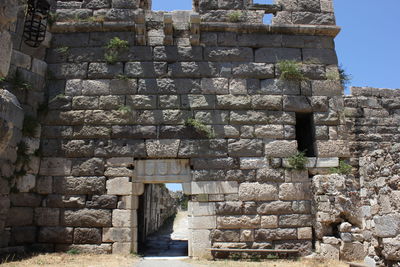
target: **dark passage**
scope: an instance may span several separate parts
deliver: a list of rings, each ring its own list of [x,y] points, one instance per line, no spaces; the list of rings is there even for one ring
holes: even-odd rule
[[[311,113],[296,113],[296,139],[298,143],[298,150],[305,153],[307,157],[315,157],[315,149],[314,145],[315,141],[315,130],[313,120],[313,114]]]
[[[149,185],[145,185],[145,192],[139,199],[138,222],[138,253],[144,256],[161,257],[188,256],[187,219],[187,212],[178,209],[180,197],[179,193],[175,192],[169,192],[164,185]]]

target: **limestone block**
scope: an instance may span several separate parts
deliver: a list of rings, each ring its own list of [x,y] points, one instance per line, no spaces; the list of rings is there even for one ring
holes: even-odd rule
[[[349,146],[348,141],[342,140],[331,140],[327,141],[318,141],[316,142],[317,150],[318,157],[349,157],[350,155]]]
[[[257,215],[243,215],[241,216],[218,216],[217,219],[217,228],[220,229],[241,229],[239,228],[248,229],[260,228],[261,217]]]
[[[117,177],[126,176],[131,177],[134,175],[134,171],[126,167],[108,167],[105,171],[104,175],[108,177]]]
[[[137,210],[139,205],[139,198],[136,196],[122,196],[120,201],[118,201],[117,208],[120,209],[128,209]]]
[[[265,146],[265,156],[270,157],[289,157],[297,153],[297,141],[272,141],[274,142],[267,143]]]
[[[309,112],[313,111],[311,106],[310,101],[307,97],[303,96],[284,96],[283,99],[283,110],[287,111],[298,112]]]
[[[272,215],[270,216],[261,216],[261,227],[264,228],[278,228],[278,216]]]
[[[228,79],[224,78],[203,78],[201,81],[201,88],[203,93],[206,94],[228,94],[229,92],[229,84]]]
[[[108,209],[115,209],[117,205],[118,196],[108,195],[93,195],[91,200],[86,202],[86,207],[89,208]]]
[[[189,229],[215,229],[216,227],[216,216],[194,216],[189,218]]]
[[[383,244],[383,249],[382,253],[387,260],[399,261],[400,259],[400,241],[398,237],[396,238],[383,238],[382,242]]]
[[[124,210],[116,209],[112,211],[112,225],[115,227],[133,227],[137,226],[137,212],[134,210]]]
[[[234,194],[238,192],[239,187],[237,182],[231,181],[226,181],[222,182],[193,182],[191,183],[192,187],[192,194]]]
[[[374,217],[375,229],[375,234],[379,237],[393,237],[397,236],[400,232],[400,214],[395,213],[393,214],[389,214],[381,216],[376,216]]]
[[[278,198],[278,189],[276,184],[270,184],[250,183],[242,183],[239,187],[239,199],[243,201],[262,201],[277,200]]]
[[[107,194],[112,195],[128,195],[132,194],[132,184],[129,180],[129,177],[118,177],[116,178],[110,179],[106,181],[106,184]]]
[[[245,158],[240,158],[240,169],[245,169],[243,170],[250,169],[259,169],[268,167],[269,163],[268,159],[264,157],[243,157]]]
[[[327,168],[338,167],[339,165],[339,158],[337,157],[323,158],[319,158],[309,157],[307,162],[306,167],[315,168]]]
[[[251,102],[252,98],[250,96],[234,95],[218,95],[217,97],[216,108],[221,109],[229,109],[227,110],[234,109],[247,109],[251,108]]]
[[[182,183],[182,190],[184,194],[190,195],[192,194],[191,183]]]
[[[301,61],[301,50],[296,48],[260,48],[256,50],[255,51],[255,62],[276,63],[282,60],[288,60]]]
[[[32,72],[33,72],[42,76],[45,76],[47,72],[47,63],[44,61],[40,60],[36,58],[33,58],[32,63]]]
[[[129,76],[130,77],[146,78],[150,78],[159,77],[166,74],[167,70],[167,66],[168,66],[166,62],[127,62],[125,65],[125,74]]]
[[[256,180],[259,182],[283,182],[284,180],[284,173],[283,171],[279,169],[275,169],[267,167],[267,168],[258,169],[257,171]]]
[[[183,182],[188,182],[191,180],[190,175],[189,161],[184,159],[178,160],[171,160],[165,159],[163,160],[143,160],[135,161],[135,170],[136,174],[135,178],[135,182],[155,182],[159,183],[172,182],[178,183]],[[174,141],[173,146],[176,144]]]
[[[86,196],[84,195],[69,195],[65,196],[61,195],[55,195],[51,194],[46,198],[44,203],[45,203],[47,207],[64,208],[81,208],[85,207],[86,200]]]
[[[229,85],[229,93],[233,95],[243,95],[247,94],[247,83],[246,79],[231,79]]]
[[[309,181],[309,177],[308,172],[307,170],[286,170],[285,173],[285,182],[305,182]]]
[[[180,139],[164,139],[160,140],[146,140],[146,151],[149,158],[176,158],[178,153],[180,143]]]
[[[216,210],[215,203],[211,202],[197,202],[189,201],[188,205],[188,209],[189,213],[190,214],[194,216],[209,216],[214,215],[216,214]]]
[[[89,209],[81,209],[79,210],[65,210],[61,217],[62,224],[66,226],[83,227],[107,227],[111,226],[111,210]]]
[[[60,211],[59,209],[51,208],[36,208],[35,211],[35,222],[37,226],[59,226],[60,224]]]
[[[133,236],[137,229],[133,228],[103,228],[103,232],[102,241],[105,242],[125,242],[134,241]]]
[[[73,243],[76,244],[100,244],[102,240],[102,238],[101,229],[95,228],[75,228],[74,231]]]
[[[190,233],[190,238],[191,242],[189,250],[189,256],[193,257],[197,257],[206,259],[210,259],[211,257],[211,252],[206,249],[211,248],[210,230],[191,230]]]
[[[259,138],[276,139],[283,139],[284,137],[284,130],[283,125],[265,125],[261,126],[256,126],[255,129],[255,137]]]
[[[240,231],[238,230],[222,230],[214,229],[216,230],[212,230],[211,237],[212,241],[215,242],[239,242],[240,240]]]
[[[232,73],[234,78],[245,78],[264,79],[273,78],[275,75],[274,70],[274,66],[273,64],[261,63],[249,63],[241,64],[239,63],[234,65],[232,69]]]
[[[56,177],[54,180],[54,192],[62,194],[101,194],[105,193],[106,189],[106,177]]]
[[[189,95],[188,94],[187,99],[184,97],[182,97],[182,103],[184,106],[188,106],[192,109],[214,109],[216,100],[214,95]]]
[[[310,227],[301,227],[303,228],[298,228],[297,231],[298,235],[298,239],[302,239],[311,240],[312,238],[312,228]]]
[[[343,88],[340,82],[341,81],[323,80],[315,80],[311,82],[312,86],[312,95],[315,96],[339,96],[343,95]]]
[[[73,228],[71,227],[41,227],[39,231],[38,240],[39,242],[48,243],[61,243],[63,244],[68,243],[72,243],[73,241]]]
[[[71,173],[75,176],[84,175],[103,175],[104,173],[104,163],[103,159],[99,158],[91,158],[89,159],[80,161],[80,160],[74,162],[73,164]]]
[[[87,72],[88,63],[63,63],[59,64],[49,64],[48,67],[50,74],[53,77],[57,79],[79,79],[86,78]]]
[[[10,33],[7,31],[2,31],[4,32],[0,32],[0,77],[6,77],[8,74],[9,69],[11,61],[13,43],[12,40]]]
[[[144,183],[132,183],[132,195],[135,196],[139,196],[143,194],[144,192],[144,187],[145,187]]]
[[[302,50],[303,54],[303,61],[313,60],[317,60],[319,63],[324,64],[328,64],[337,65],[338,63],[336,52],[332,49],[320,48],[321,49],[309,48],[305,48]],[[304,17],[304,14],[299,14],[297,15],[303,15]],[[295,17],[297,14],[293,14]],[[309,23],[305,23],[303,24],[307,24]]]
[[[240,242],[254,242],[254,230],[244,229],[242,230],[240,230]]]
[[[364,249],[364,245],[362,243],[356,242],[343,242],[340,247],[340,260],[349,261],[361,261],[365,259],[366,253]]]
[[[166,109],[168,108],[175,109],[180,107],[180,97],[176,95],[162,95],[160,96],[159,97],[159,108]]]
[[[320,252],[319,252],[321,256],[322,257],[326,259],[339,260],[339,250],[338,246],[336,246],[328,244],[321,244],[320,247]]]
[[[9,210],[7,215],[6,226],[23,226],[32,225],[33,221],[33,208],[19,207],[11,207]]]
[[[230,156],[247,156],[251,157],[253,156],[257,157],[258,156],[262,156],[263,150],[263,145],[262,140],[252,139],[232,139],[228,140],[228,152]]]
[[[133,252],[135,252],[135,250],[132,242],[116,242],[112,244],[112,253],[115,254],[128,255]]]
[[[107,158],[106,165],[108,167],[128,167],[132,165],[134,161],[134,158],[130,157],[113,157],[108,159]]]
[[[297,238],[297,234],[296,229],[290,228],[284,228],[280,229],[261,229],[255,230],[255,241],[258,242],[272,241],[281,240],[294,240]]]
[[[291,215],[281,215],[279,218],[279,226],[282,227],[298,227],[311,226],[312,224],[312,216],[310,215],[297,214],[293,214]]]
[[[282,200],[307,200],[311,199],[311,183],[310,183],[304,182],[306,183],[284,183],[280,185],[279,190],[279,199]]]
[[[293,212],[292,207],[292,203],[290,202],[278,201],[274,201],[272,202],[263,203],[257,208],[257,212],[260,214],[289,214]]]
[[[14,66],[15,64],[18,68],[19,67],[27,69],[30,69],[32,60],[30,56],[19,51],[15,50],[13,50],[12,53],[12,60]]]
[[[30,192],[31,190],[35,188],[36,182],[36,176],[31,174],[28,174],[17,178],[17,187],[18,191],[22,193],[26,192]]]
[[[39,173],[40,175],[55,176],[70,175],[72,163],[72,161],[68,159],[62,158],[42,158],[40,167],[40,171]]]

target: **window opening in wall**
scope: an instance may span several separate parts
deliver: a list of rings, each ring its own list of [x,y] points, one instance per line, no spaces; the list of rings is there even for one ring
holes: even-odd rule
[[[157,11],[165,11],[184,10],[192,10],[192,0],[176,0],[172,1],[160,0],[152,0],[152,10]]]
[[[275,16],[272,14],[265,14],[263,18],[263,22],[264,24],[268,24],[268,25],[272,23],[272,18]]]
[[[298,143],[298,150],[300,151],[304,151],[307,157],[315,157],[315,130],[313,120],[313,114],[311,113],[296,113],[296,139]]]
[[[138,221],[138,245],[139,253],[145,256],[155,257],[172,256],[188,256],[188,240],[189,238],[188,213],[187,207],[189,198],[183,193],[181,184],[146,184],[144,192],[139,198]]]

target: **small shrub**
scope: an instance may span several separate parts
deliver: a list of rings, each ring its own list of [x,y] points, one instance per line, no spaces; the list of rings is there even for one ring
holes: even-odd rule
[[[72,255],[76,255],[80,254],[80,251],[77,249],[73,248],[69,250],[65,253]]]
[[[335,70],[328,71],[326,74],[326,77],[328,80],[339,81],[343,87],[346,87],[350,82],[352,78],[351,79],[351,75],[347,74],[344,68],[340,65],[337,71]]]
[[[301,70],[301,66],[302,64],[303,63],[292,60],[282,60],[284,61],[280,61],[276,64],[281,74],[280,75],[279,79],[284,80],[288,80],[303,81],[308,79],[304,76],[304,75]]]
[[[69,49],[71,49],[67,46],[63,46],[58,48],[57,47],[56,52],[60,54],[67,55],[69,53]]]
[[[107,49],[118,50],[127,49],[128,47],[128,41],[122,40],[118,37],[113,37],[115,38],[110,39],[107,45],[106,46]]]
[[[340,160],[339,162],[339,166],[335,168],[331,168],[330,171],[332,173],[334,173],[346,175],[351,173],[352,167],[351,165],[347,164],[344,160]]]
[[[185,123],[186,126],[189,126],[195,128],[196,130],[197,131],[204,134],[209,138],[215,138],[215,133],[211,129],[201,122],[195,119],[189,118]]]
[[[25,116],[23,123],[22,133],[24,136],[33,137],[36,135],[36,132],[39,125],[39,123],[37,119],[31,116],[27,115],[28,116]]]
[[[305,167],[308,162],[308,158],[305,156],[305,152],[296,152],[298,153],[288,158],[289,168],[290,169],[299,170],[303,170],[307,168]]]
[[[235,11],[231,12],[228,16],[229,21],[232,22],[239,22],[241,20],[242,16],[242,12],[238,11]]]
[[[91,16],[93,17],[89,17],[87,20],[87,21],[92,22],[104,22],[105,20],[105,16]]]
[[[126,114],[132,112],[132,110],[130,106],[126,106],[122,105],[120,107],[119,105],[118,111],[124,114]]]
[[[4,77],[0,77],[0,82],[5,82],[6,80],[6,78]]]

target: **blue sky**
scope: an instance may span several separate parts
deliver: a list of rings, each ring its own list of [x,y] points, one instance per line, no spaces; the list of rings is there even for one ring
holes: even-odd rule
[[[337,21],[337,25],[342,26],[342,31],[336,39],[336,47],[340,63],[342,64],[347,73],[352,76],[351,86],[367,86],[383,88],[400,88],[400,24],[399,20],[400,0],[334,0]],[[153,0],[153,10],[191,10],[191,0]],[[273,0],[257,0],[258,3],[271,3]]]

